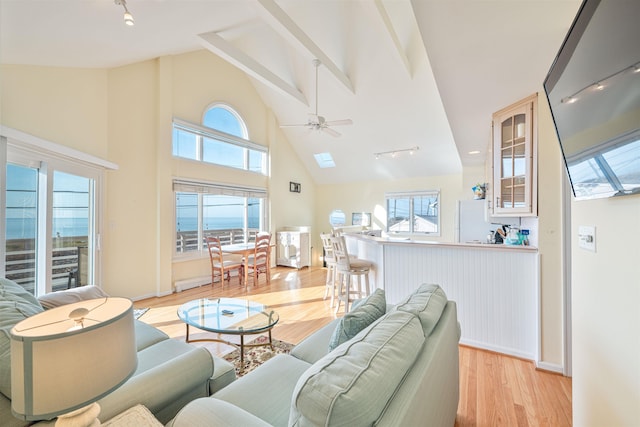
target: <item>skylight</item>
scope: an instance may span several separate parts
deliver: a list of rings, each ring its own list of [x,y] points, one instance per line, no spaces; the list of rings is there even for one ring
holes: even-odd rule
[[[331,168],[335,167],[335,164],[333,159],[330,153],[326,152],[327,153],[320,153],[314,154],[314,156],[320,168]]]

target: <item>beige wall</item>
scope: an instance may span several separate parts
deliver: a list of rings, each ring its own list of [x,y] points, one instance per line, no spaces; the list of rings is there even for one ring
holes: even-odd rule
[[[628,196],[619,198],[573,202],[571,224],[573,248],[572,255],[573,401],[573,425],[578,426],[640,426],[640,245],[640,196]],[[578,248],[578,227],[582,225],[596,226],[596,253]]]
[[[559,371],[563,365],[564,349],[563,317],[564,307],[563,291],[562,210],[562,198],[563,160],[548,104],[544,98],[544,92],[540,91],[541,97],[538,102],[538,243],[540,258],[540,296],[541,360],[544,362],[541,367]]]
[[[3,125],[103,158],[107,158],[108,125],[107,118],[107,74],[106,70],[9,65],[1,65],[0,70],[0,120]]]

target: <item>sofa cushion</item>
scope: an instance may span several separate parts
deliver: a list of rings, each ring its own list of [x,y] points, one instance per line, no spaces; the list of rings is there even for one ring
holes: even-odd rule
[[[417,315],[421,321],[424,332],[424,336],[428,337],[436,326],[447,303],[447,296],[439,285],[435,284],[422,284],[418,289],[404,300],[396,305],[396,310],[405,311]]]
[[[86,300],[109,297],[102,289],[96,286],[91,285],[89,286],[84,286],[50,293],[40,296],[38,300],[44,309],[50,309],[56,307]]]
[[[214,394],[213,397],[231,403],[256,416],[273,426],[286,426],[289,418],[289,410],[293,391],[298,380],[311,365],[287,354],[279,354],[265,362],[247,375],[243,376]]]
[[[384,290],[380,289],[376,289],[373,293],[366,298],[362,300],[350,311],[344,315],[338,323],[332,336],[329,345],[329,351],[331,351],[341,344],[356,336],[360,332],[380,317],[386,313],[386,302]]]
[[[169,339],[168,335],[162,331],[146,323],[136,319],[134,320],[136,344],[138,352],[159,342]]]
[[[341,345],[313,365],[300,377],[293,394],[289,422],[289,426],[346,425],[353,426],[371,426],[378,418],[413,364],[425,340],[420,322],[416,316],[403,311],[392,311],[349,341]]]
[[[293,348],[290,353],[293,356],[312,364],[316,362],[328,353],[329,344],[337,325],[341,318],[333,319],[333,320],[308,336]]]
[[[11,398],[11,346],[10,331],[14,325],[30,316],[34,315],[43,311],[36,298],[21,286],[7,279],[0,278],[0,393],[4,394],[6,397]]]

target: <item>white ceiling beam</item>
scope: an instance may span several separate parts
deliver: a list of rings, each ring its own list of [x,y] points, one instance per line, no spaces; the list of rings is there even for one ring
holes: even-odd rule
[[[393,25],[384,5],[382,0],[375,0],[375,4],[377,8],[379,14],[383,21],[388,33],[392,40],[397,52],[407,71],[412,78],[411,64],[409,60],[400,41]]]
[[[278,6],[274,0],[258,0],[258,2],[264,9],[266,13],[262,13],[263,18],[267,22],[284,37],[291,42],[300,46],[307,51],[316,59],[320,60],[323,65],[329,70],[331,74],[353,94],[356,93],[350,80],[336,65],[290,17]]]
[[[309,103],[303,93],[283,80],[279,77],[239,49],[235,47],[225,40],[215,32],[202,33],[198,35],[202,40],[203,46],[252,77],[266,85],[286,95],[291,97],[309,107]]]

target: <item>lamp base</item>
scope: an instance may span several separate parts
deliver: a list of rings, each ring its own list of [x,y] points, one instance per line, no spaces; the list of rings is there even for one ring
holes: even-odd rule
[[[101,425],[100,420],[97,418],[101,409],[98,403],[94,401],[94,403],[69,413],[58,416],[55,426],[58,427],[97,427]]]

